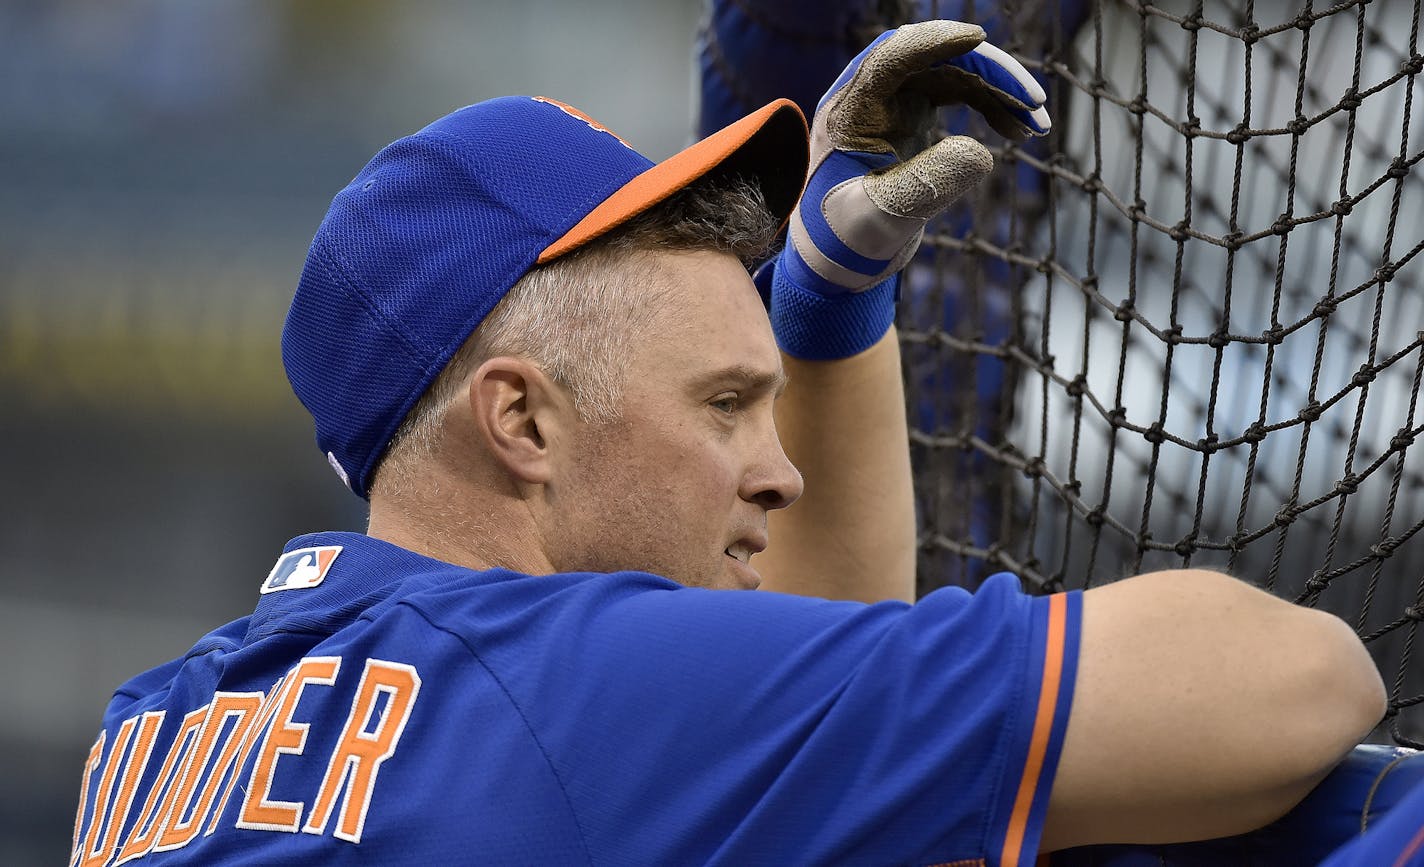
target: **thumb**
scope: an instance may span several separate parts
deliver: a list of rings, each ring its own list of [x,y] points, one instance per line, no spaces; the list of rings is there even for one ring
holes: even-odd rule
[[[980,184],[992,170],[993,160],[987,148],[975,139],[964,136],[950,136],[911,158],[884,171],[868,175],[863,181],[865,193],[880,209],[899,216],[927,220],[941,213],[968,191]]]

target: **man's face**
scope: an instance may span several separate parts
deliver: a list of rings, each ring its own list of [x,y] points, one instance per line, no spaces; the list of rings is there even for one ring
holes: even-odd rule
[[[621,420],[603,426],[580,424],[556,455],[556,475],[548,488],[555,526],[549,528],[552,558],[557,569],[600,571],[637,570],[659,574],[689,586],[755,589],[761,578],[746,561],[767,545],[767,512],[790,505],[802,492],[802,479],[784,453],[774,427],[772,405],[785,384],[779,353],[758,293],[737,258],[722,253],[654,253],[647,279],[661,290],[648,295],[659,308],[653,325],[627,346],[628,364]]]

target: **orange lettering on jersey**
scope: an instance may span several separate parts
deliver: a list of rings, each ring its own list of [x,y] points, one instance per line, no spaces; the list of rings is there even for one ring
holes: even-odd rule
[[[124,743],[137,723],[137,734],[133,737],[134,745],[127,758],[122,778],[118,785],[117,796],[104,829],[102,839],[95,842],[96,832],[103,811],[96,809],[95,819],[87,840],[87,852],[78,867],[102,867],[113,854],[119,840],[119,833],[125,823],[134,799],[139,781],[151,755],[156,737],[166,712],[159,709],[128,719],[123,723],[105,769],[106,780],[114,773],[123,757]]]
[[[303,831],[315,834],[323,833],[337,797],[344,784],[346,789],[334,836],[359,844],[380,765],[392,756],[413,708],[422,681],[414,666],[368,658],[340,739],[333,753],[315,803]],[[385,706],[372,729],[372,717],[381,696],[386,698]]]
[[[212,835],[225,810],[232,791],[250,752],[258,737],[265,732],[279,705],[286,686],[291,683],[289,671],[276,681],[263,700],[260,711],[254,721],[247,729],[241,741],[238,754],[233,764],[234,770],[212,813],[212,818],[203,836]]]
[[[186,714],[178,732],[149,793],[138,820],[131,829],[129,837],[114,863],[115,867],[148,853],[156,841],[157,833],[172,806],[172,801],[178,786],[176,782],[191,759],[197,733],[208,712],[208,705]]]
[[[241,741],[260,706],[263,697],[261,693],[236,693],[216,692],[185,774],[175,789],[177,793],[153,851],[165,851],[183,847],[196,837],[211,806],[218,786],[226,774]],[[220,734],[230,717],[234,723],[225,740],[218,760],[209,767]],[[206,770],[207,781],[194,805],[194,791]]]
[[[104,825],[104,819],[110,805],[116,775],[123,756],[138,720],[136,717],[124,720],[116,736],[114,744],[104,765],[104,770],[96,796],[94,812],[84,844],[79,862],[80,867],[96,862],[94,851],[98,841],[100,830]],[[108,849],[103,852],[103,860],[107,860]],[[101,732],[100,742],[104,738]],[[73,855],[70,863],[74,863]]]
[[[102,757],[107,731],[101,729],[85,763],[82,777],[80,797],[76,816],[69,864],[74,866],[81,854],[81,842],[89,789],[93,774],[98,767]],[[97,806],[98,811],[102,811],[102,806]]]
[[[305,723],[293,723],[291,717],[307,683],[333,684],[341,663],[340,657],[309,657],[301,660],[290,674],[291,683],[285,691],[255,762],[236,827],[240,828],[297,832],[304,802],[268,801],[277,759],[282,754],[300,755],[304,749],[309,726]]]

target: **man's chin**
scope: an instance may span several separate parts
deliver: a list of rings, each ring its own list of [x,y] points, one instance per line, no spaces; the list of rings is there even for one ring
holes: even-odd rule
[[[652,566],[637,566],[601,564],[596,568],[587,568],[582,571],[614,572],[632,571],[658,575],[686,587],[723,590],[756,590],[762,585],[761,574],[752,566],[723,553],[720,569],[703,571],[663,569]]]
[[[722,589],[756,590],[761,586],[762,579],[758,571],[750,565],[728,555],[723,555],[728,562],[724,573],[727,577]]]

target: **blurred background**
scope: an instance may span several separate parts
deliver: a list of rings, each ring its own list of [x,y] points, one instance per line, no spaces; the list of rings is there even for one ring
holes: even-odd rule
[[[81,766],[110,692],[127,677],[185,651],[198,636],[249,611],[283,541],[317,529],[363,529],[365,509],[329,471],[281,371],[277,338],[308,243],[331,198],[381,146],[462,105],[507,93],[549,94],[583,108],[657,160],[775,96],[793,96],[809,112],[827,81],[880,28],[930,16],[976,21],[1045,82],[1055,125],[1051,136],[1019,146],[990,135],[972,115],[946,111],[944,129],[980,135],[1000,165],[986,187],[930,226],[900,311],[918,499],[921,591],[1010,568],[1034,591],[1089,586],[1143,569],[1190,565],[1227,568],[1281,595],[1343,615],[1368,643],[1390,690],[1391,714],[1374,740],[1424,744],[1424,666],[1415,650],[1424,618],[1424,474],[1419,463],[1424,367],[1424,198],[1415,167],[1424,160],[1424,71],[1418,6],[1370,0],[1318,9],[1308,0],[1159,0],[700,0],[413,2],[147,2],[116,5],[0,0],[0,486],[0,646],[9,701],[0,705],[0,864],[62,863],[70,838]]]
[[[0,1],[0,403],[0,654],[4,660],[0,729],[0,864],[62,864],[69,846],[81,766],[110,693],[125,678],[183,652],[204,632],[251,611],[259,585],[288,537],[320,529],[363,529],[364,505],[345,490],[314,447],[309,421],[286,385],[277,348],[281,323],[311,237],[332,197],[380,147],[461,105],[509,93],[547,94],[581,107],[657,160],[687,145],[694,130],[693,67],[699,0],[409,2],[396,4],[349,0],[96,3]]]

